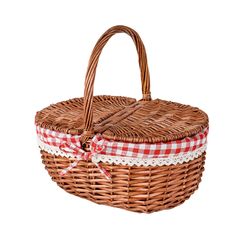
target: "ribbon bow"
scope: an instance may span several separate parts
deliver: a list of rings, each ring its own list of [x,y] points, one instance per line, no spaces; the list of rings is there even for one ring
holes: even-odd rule
[[[111,180],[111,175],[101,164],[94,161],[92,157],[97,154],[101,152],[105,147],[104,145],[105,141],[101,139],[99,141],[96,136],[95,136],[93,140],[91,141],[91,145],[90,152],[87,152],[83,150],[80,144],[78,145],[73,144],[75,143],[69,142],[65,142],[67,141],[62,142],[60,146],[59,147],[62,151],[66,153],[75,155],[78,158],[66,168],[62,170],[59,174],[62,176],[72,169],[77,166],[78,162],[81,160],[86,160],[86,161],[91,159],[91,160],[98,168],[101,173],[109,180]],[[95,140],[96,138],[97,142],[95,144]]]

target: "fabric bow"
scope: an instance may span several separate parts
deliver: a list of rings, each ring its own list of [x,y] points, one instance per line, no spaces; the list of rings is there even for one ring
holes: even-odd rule
[[[78,158],[66,168],[62,170],[59,174],[62,176],[72,169],[77,166],[78,162],[81,160],[86,160],[84,161],[90,160],[96,165],[101,173],[109,180],[111,180],[111,175],[101,164],[94,161],[92,157],[97,154],[101,152],[105,147],[104,145],[105,141],[101,139],[101,140],[98,141],[96,136],[96,138],[97,142],[95,143],[93,139],[91,142],[90,152],[87,152],[82,149],[81,145],[78,146],[71,142],[62,142],[60,146],[59,147],[62,151],[68,154],[72,154],[76,156]]]

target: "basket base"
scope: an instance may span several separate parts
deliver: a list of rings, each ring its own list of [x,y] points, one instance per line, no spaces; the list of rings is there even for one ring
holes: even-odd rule
[[[102,175],[96,165],[89,161],[79,161],[78,165],[64,176],[60,176],[59,172],[75,160],[64,157],[54,155],[41,150],[42,159],[48,172],[52,179],[62,188],[66,191],[77,196],[87,199],[96,203],[124,209],[136,212],[150,213],[165,209],[169,209],[179,205],[189,198],[198,187],[201,180],[202,172],[204,171],[205,153],[193,160],[183,164],[172,165],[168,166],[144,167],[117,165],[112,165],[103,163],[103,165],[112,175],[112,181],[110,182]]]

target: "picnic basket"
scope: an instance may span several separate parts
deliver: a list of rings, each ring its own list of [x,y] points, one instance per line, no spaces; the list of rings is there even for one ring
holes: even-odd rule
[[[182,203],[191,196],[198,187],[204,168],[208,129],[208,117],[205,112],[195,107],[174,102],[151,98],[150,87],[150,78],[145,48],[141,39],[137,32],[126,26],[114,26],[109,29],[100,37],[93,50],[89,61],[85,80],[84,97],[72,99],[48,106],[37,113],[35,119],[36,128],[42,160],[50,176],[61,188],[70,193],[97,203],[121,208],[132,211],[149,213],[174,207]],[[93,91],[97,64],[103,48],[109,39],[116,33],[126,33],[132,38],[137,50],[141,74],[142,92],[142,99],[138,100],[129,97],[113,96],[94,96]]]

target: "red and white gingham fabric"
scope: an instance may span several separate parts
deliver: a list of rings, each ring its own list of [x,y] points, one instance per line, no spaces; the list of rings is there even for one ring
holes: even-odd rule
[[[70,143],[75,145],[79,147],[81,147],[80,140],[80,136],[78,135],[72,135],[59,132],[48,129],[42,128],[38,126],[36,126],[36,130],[39,140],[45,144],[50,145],[48,146],[58,147],[58,148],[64,143]]]
[[[110,140],[103,139],[101,135],[97,135],[92,139],[91,144],[91,150],[94,154],[97,150],[99,154],[113,156],[145,158],[163,158],[180,154],[181,153],[186,153],[194,151],[207,144],[207,140],[208,128],[205,128],[204,130],[192,137],[188,137],[180,140],[150,144],[148,143],[135,143],[121,142]],[[76,148],[81,149],[80,136],[78,135],[74,135],[66,134],[51,130],[42,128],[38,126],[36,128],[38,137],[41,142],[51,147],[62,149],[61,147],[67,144],[74,147],[72,151],[68,150],[69,153],[74,153]],[[66,152],[68,151],[64,147],[63,151]]]

